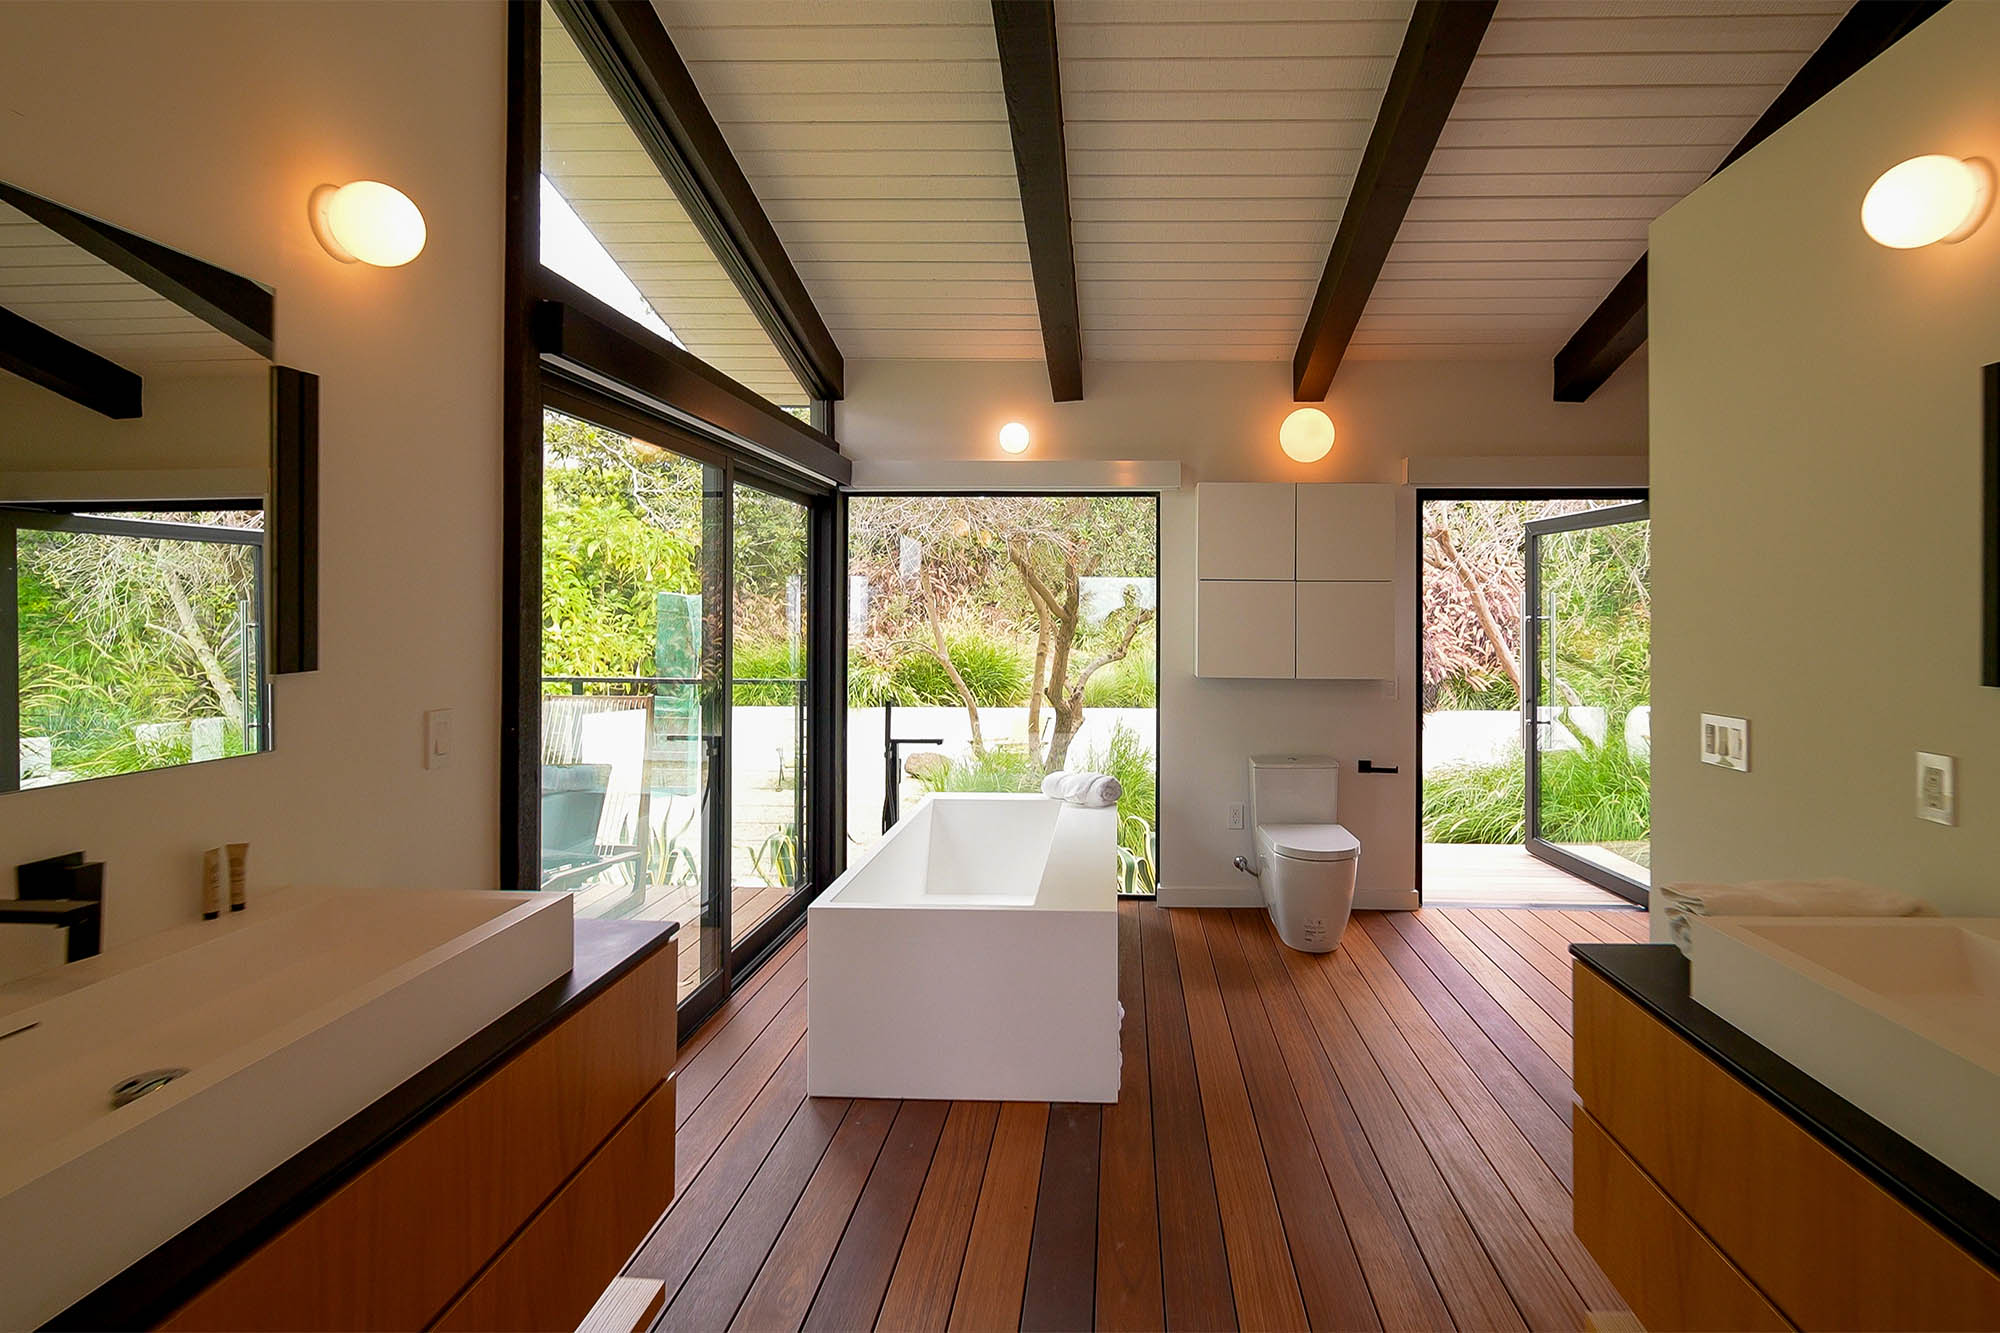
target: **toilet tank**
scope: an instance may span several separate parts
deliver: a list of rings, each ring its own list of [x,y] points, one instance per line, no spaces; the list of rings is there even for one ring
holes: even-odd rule
[[[1306,755],[1265,755],[1250,757],[1250,826],[1285,824],[1317,824],[1337,822],[1337,788],[1338,762],[1331,757]]]

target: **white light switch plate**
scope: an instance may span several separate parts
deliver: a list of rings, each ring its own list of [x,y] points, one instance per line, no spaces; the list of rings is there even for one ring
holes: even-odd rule
[[[1719,715],[1701,714],[1701,761],[1706,764],[1747,772],[1751,768],[1748,743],[1749,724],[1746,719]]]
[[[424,715],[424,741],[425,749],[424,768],[429,769],[441,769],[450,767],[452,748],[452,709],[436,709],[427,711]]]
[[[1917,815],[1921,819],[1949,826],[1956,824],[1955,782],[1955,760],[1953,756],[1926,752],[1917,752]]]

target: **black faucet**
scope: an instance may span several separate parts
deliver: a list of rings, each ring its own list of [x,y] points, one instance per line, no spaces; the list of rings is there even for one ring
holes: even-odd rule
[[[75,962],[100,953],[103,887],[103,862],[86,862],[81,851],[17,866],[17,898],[0,900],[0,923],[40,924],[67,928],[66,962]]]

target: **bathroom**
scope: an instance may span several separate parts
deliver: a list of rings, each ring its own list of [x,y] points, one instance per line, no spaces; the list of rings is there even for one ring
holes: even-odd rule
[[[2000,1326],[2000,1228],[1976,1167],[1794,1053],[1663,1001],[1606,959],[1677,959],[1663,912],[1426,908],[1420,878],[1418,508],[1426,491],[1644,491],[1652,512],[1653,883],[1853,880],[1903,893],[1944,918],[1993,917],[1994,824],[1979,816],[2000,710],[1981,668],[1992,628],[1985,368],[2000,359],[2000,228],[1904,250],[1872,242],[1857,220],[1870,183],[1905,158],[2000,159],[1987,76],[2000,24],[1977,0],[1910,6],[1834,43],[1844,4],[1723,4],[1699,15],[1503,0],[1471,37],[1463,88],[1337,372],[1303,388],[1293,362],[1404,38],[1438,6],[1176,6],[1162,0],[739,4],[159,4],[0,6],[0,182],[246,279],[275,300],[246,410],[256,455],[114,466],[204,470],[175,500],[264,494],[272,572],[237,731],[265,731],[250,753],[60,784],[24,770],[0,801],[0,843],[20,867],[79,852],[102,868],[101,899],[62,930],[0,915],[0,1022],[150,949],[321,967],[364,958],[412,1008],[434,949],[492,990],[413,1045],[328,1035],[324,1064],[375,1089],[311,1108],[250,1087],[183,1131],[185,1151],[223,1154],[231,1116],[271,1124],[240,1185],[96,1253],[69,1287],[4,1311],[24,1326],[577,1327],[598,1302],[635,1301],[623,1327],[1643,1327]],[[856,598],[841,557],[862,496],[1147,496],[1153,501],[1150,896],[1096,885],[1095,925],[979,959],[998,984],[1091,983],[1092,1060],[1118,1082],[1058,1093],[813,1086],[812,921],[870,861],[837,827],[878,826],[882,742],[842,675]],[[763,504],[801,533],[793,563],[671,670],[656,632],[615,670],[544,656],[545,406],[694,468],[692,595],[729,607],[750,554],[724,521]],[[1202,669],[1205,501],[1230,488],[1382,488],[1388,514],[1367,575],[1241,579],[1387,584],[1356,674]],[[1881,1277],[1894,1263],[1846,1254],[1801,1277],[1725,1220],[1721,1176],[1649,1137],[1684,1106],[1605,1056],[1664,1032],[1772,1107],[1874,1191],[1816,1196],[1957,1307]],[[586,818],[585,891],[547,892],[548,769],[658,765],[545,751],[543,723],[601,676],[661,679],[648,726],[677,718],[697,782],[666,776],[682,860]],[[1357,843],[1351,917],[1332,952],[1293,951],[1266,922],[1251,760],[1307,756],[1338,764],[1324,813]],[[538,173],[611,251],[677,196],[648,154],[734,159],[714,213],[673,242],[739,252],[635,280],[639,306],[674,328],[674,347],[579,276],[534,280]],[[1010,10],[1063,49],[1055,126],[1068,119],[1071,350],[1043,307],[1041,223],[1008,115],[1027,40]],[[321,186],[386,181],[421,211],[423,248],[406,263],[341,262],[314,224]],[[1581,401],[1551,395],[1552,357],[1643,255],[1640,327]],[[45,382],[0,373],[0,509],[63,501],[7,416]],[[1711,180],[1730,148],[1828,44],[1854,71]],[[311,433],[265,490],[271,365],[312,377]],[[193,1106],[204,1059],[79,1036],[131,1075],[189,1067],[118,1113]],[[627,219],[593,212],[560,157],[654,179]],[[694,886],[653,915],[610,910],[626,857]],[[709,129],[621,145],[671,85],[705,106]],[[904,833],[960,800],[1040,801],[1028,791],[933,793],[899,767]],[[407,1289],[365,1265],[428,1236],[459,1247]],[[1913,1081],[1918,1064],[1874,1014],[1829,1025]],[[96,1225],[82,1204],[23,1191],[6,1225]],[[220,1033],[247,991],[211,972],[188,1023]],[[1742,767],[1702,762],[1703,715],[1744,722]],[[658,71],[660,33],[685,83],[586,84],[609,60]],[[1310,405],[1335,428],[1311,462],[1282,447],[1286,418]],[[471,1172],[510,1196],[479,1232],[457,1225]],[[1766,1197],[1808,1196],[1805,1161],[1771,1150]],[[786,669],[745,671],[750,633],[791,637]],[[447,1187],[395,1194],[427,1152],[451,1154]],[[402,926],[304,927],[327,899]],[[1025,599],[1000,613],[1034,671],[1035,618]],[[147,415],[170,412],[180,379],[147,374]],[[589,96],[618,107],[619,124],[561,122]],[[1957,1002],[1990,1019],[1994,998],[1971,968]],[[245,847],[242,912],[230,912],[229,846]],[[943,736],[899,698],[896,737]],[[1634,1233],[1689,1259],[1664,1279]],[[698,283],[706,311],[639,288]],[[208,852],[217,851],[217,921],[203,920]],[[94,920],[102,958],[65,962]],[[1093,962],[1059,961],[1085,928]],[[926,653],[920,616],[897,651]]]

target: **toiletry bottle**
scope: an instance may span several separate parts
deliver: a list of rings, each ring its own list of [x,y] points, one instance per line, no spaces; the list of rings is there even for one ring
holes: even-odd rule
[[[212,848],[204,852],[202,888],[202,915],[204,920],[215,920],[220,916],[222,885],[222,851],[218,848]]]
[[[226,845],[228,873],[230,911],[239,912],[245,909],[247,897],[247,858],[249,844],[240,842]]]

